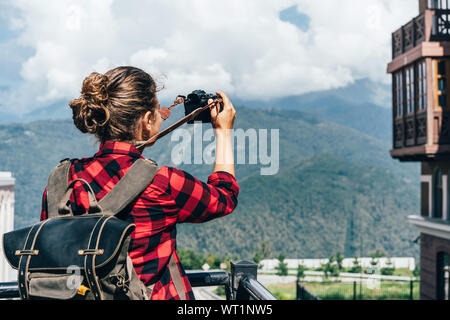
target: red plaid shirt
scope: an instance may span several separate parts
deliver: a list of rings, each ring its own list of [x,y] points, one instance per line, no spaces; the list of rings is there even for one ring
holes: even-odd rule
[[[215,172],[209,176],[208,183],[204,183],[186,172],[172,167],[164,166],[159,169],[152,182],[134,203],[128,215],[120,218],[134,223],[137,227],[132,234],[129,254],[139,278],[147,285],[155,284],[152,295],[152,299],[179,299],[168,268],[169,259],[172,254],[182,274],[185,293],[188,299],[194,299],[192,289],[176,252],[176,224],[185,222],[194,223],[199,223],[224,216],[232,212],[236,206],[239,187],[234,177],[226,172]],[[69,184],[73,179],[82,178],[89,182],[99,201],[116,184],[138,158],[143,158],[141,154],[135,147],[128,143],[107,141],[100,146],[100,150],[91,158],[75,159],[71,167],[69,175]],[[76,182],[70,201],[74,214],[81,214],[87,212],[89,205],[88,194],[82,182]],[[41,220],[47,219],[47,202],[45,189],[42,203]]]

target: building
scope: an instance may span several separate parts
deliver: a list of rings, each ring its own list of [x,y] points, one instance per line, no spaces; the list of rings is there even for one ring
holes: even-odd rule
[[[450,164],[450,0],[419,0],[419,15],[392,33],[392,60],[388,65],[388,73],[392,74],[393,112],[393,147],[390,152],[392,157],[401,161],[421,161],[421,211],[409,217],[409,222],[416,226],[420,233],[420,268],[421,286],[420,291],[421,299],[449,299],[450,209],[450,188],[449,184]]]
[[[3,252],[3,246],[2,242],[3,238],[3,234],[7,232],[12,231],[14,227],[14,188],[15,180],[10,172],[0,172],[0,253],[1,251],[0,260],[0,282],[11,281],[14,273],[5,258]]]

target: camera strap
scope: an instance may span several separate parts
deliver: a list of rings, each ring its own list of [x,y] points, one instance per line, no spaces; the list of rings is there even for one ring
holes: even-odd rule
[[[135,145],[137,149],[141,148],[149,144],[151,144],[168,134],[182,125],[193,119],[202,112],[208,108],[214,105],[218,102],[222,102],[222,99],[217,99],[212,102],[200,108],[196,109],[189,114],[184,117],[168,127],[160,132],[154,135],[146,141],[137,141]],[[172,106],[168,108],[169,110],[176,105],[184,102],[184,99],[180,96],[178,96],[177,99]]]

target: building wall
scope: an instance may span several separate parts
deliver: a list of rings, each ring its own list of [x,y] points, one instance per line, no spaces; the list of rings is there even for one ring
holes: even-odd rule
[[[433,193],[433,175],[436,171],[436,169],[440,169],[442,173],[442,188],[443,186],[442,195],[442,220],[446,221],[450,221],[450,177],[449,179],[450,171],[450,161],[422,161],[420,182],[421,184],[421,215],[427,217],[433,217],[434,213],[434,207],[433,209],[435,195]]]
[[[11,281],[14,277],[14,273],[12,269],[9,265],[4,256],[2,238],[3,240],[3,234],[7,232],[12,231],[14,227],[14,178],[12,178],[10,173],[0,172],[0,253],[0,282]]]
[[[443,239],[422,233],[421,236],[420,265],[421,263],[420,272],[421,281],[420,286],[420,295],[422,300],[432,300],[437,299],[437,292],[438,286],[437,281],[437,256],[439,252],[445,252],[450,253],[450,240]]]

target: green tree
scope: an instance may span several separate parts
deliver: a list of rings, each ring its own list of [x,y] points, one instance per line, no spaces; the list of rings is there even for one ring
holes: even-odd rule
[[[337,261],[334,255],[331,255],[328,260],[328,261],[323,267],[325,278],[328,278],[329,276],[330,275],[334,277],[338,277],[340,273],[339,270]]]
[[[380,269],[382,275],[393,275],[395,271],[395,267],[393,265],[391,258],[388,258],[386,262],[386,266]]]
[[[273,249],[272,248],[271,244],[266,240],[259,242],[258,246],[255,252],[253,257],[253,261],[258,264],[263,260],[267,258],[271,255]],[[261,267],[260,264],[259,267]]]
[[[342,264],[344,259],[344,256],[340,253],[342,252],[337,252],[335,258],[337,265],[338,268],[341,272],[342,268]]]
[[[303,279],[305,275],[305,273],[304,273],[306,268],[300,263],[299,264],[297,268],[297,279]]]
[[[376,268],[378,264],[379,260],[376,258],[379,257],[375,254],[371,254],[371,258],[370,263],[372,267],[372,268]]]
[[[352,265],[353,263],[351,270],[350,268],[350,272],[355,273],[360,273],[362,270],[358,256],[355,256]]]
[[[413,273],[414,277],[419,277],[420,275],[420,266],[421,265],[417,264],[415,266],[415,270],[414,268]]]
[[[201,254],[197,254],[196,252],[191,249],[177,249],[177,253],[184,268],[187,270],[197,269],[201,269],[202,265],[206,262],[206,258]]]
[[[282,253],[280,253],[280,254],[277,259],[278,259],[279,263],[277,267],[276,268],[277,272],[276,274],[280,276],[287,276],[288,274],[287,262],[286,264],[285,261],[285,255]]]
[[[214,254],[209,254],[206,259],[206,263],[212,268],[210,269],[218,269],[220,268],[220,264],[222,261],[222,259],[217,256],[213,255]]]

